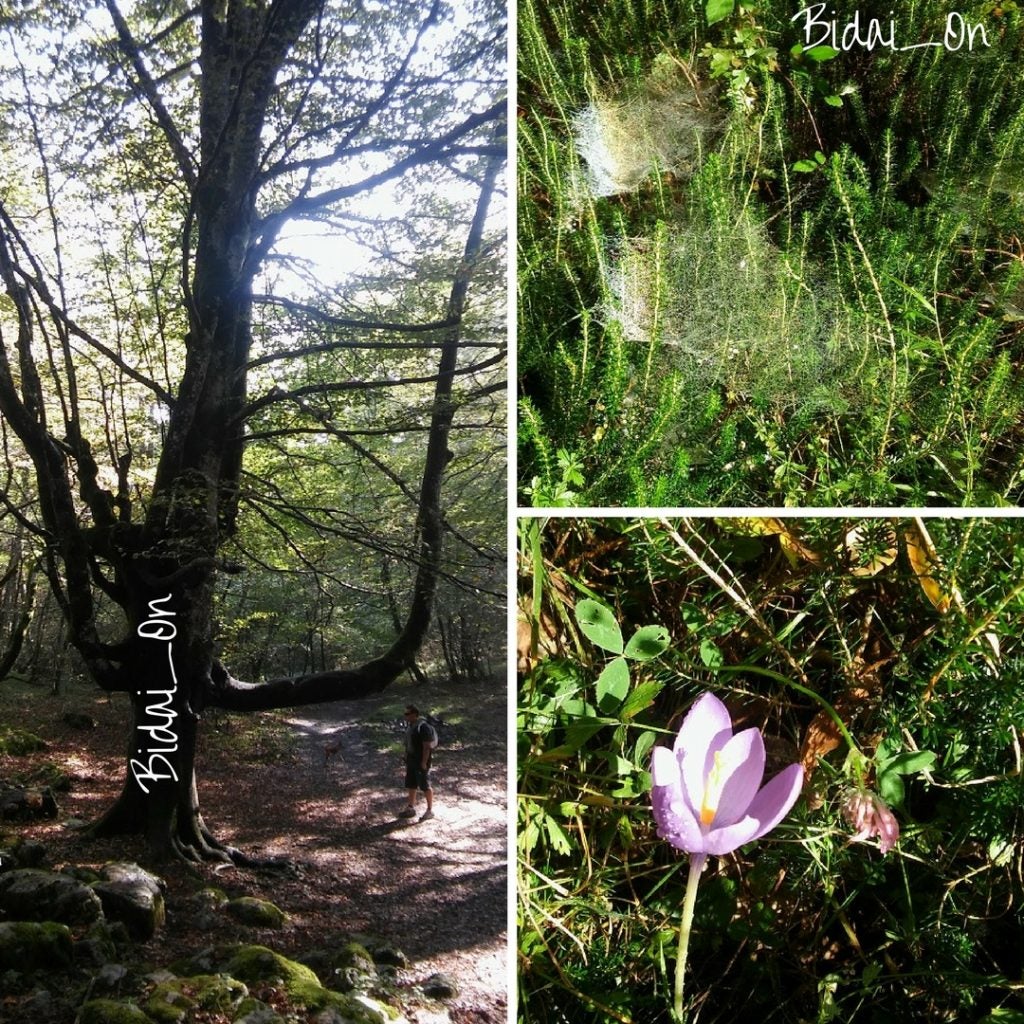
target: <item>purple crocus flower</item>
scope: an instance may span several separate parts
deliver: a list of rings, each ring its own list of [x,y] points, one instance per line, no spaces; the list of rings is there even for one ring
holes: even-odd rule
[[[766,834],[784,818],[798,797],[804,780],[800,764],[789,765],[762,787],[766,752],[761,734],[755,727],[734,734],[728,710],[714,694],[704,693],[687,713],[672,748],[656,747],[652,759],[653,809],[659,835],[681,850],[691,854],[724,855]]]
[[[790,765],[762,786],[765,763],[764,739],[755,727],[734,735],[727,707],[711,693],[706,693],[689,709],[671,749],[657,746],[652,757],[652,802],[658,833],[678,849],[690,854],[689,872],[681,916],[673,1001],[673,1016],[678,1023],[684,1020],[683,1001],[686,960],[700,875],[708,855],[724,855],[766,834],[782,820],[796,801],[804,779],[801,765]]]

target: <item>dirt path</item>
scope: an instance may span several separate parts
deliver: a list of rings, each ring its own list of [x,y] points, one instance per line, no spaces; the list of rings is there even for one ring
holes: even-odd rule
[[[246,757],[233,756],[230,743],[208,742],[197,769],[204,819],[220,839],[253,855],[285,858],[298,865],[298,873],[282,877],[248,870],[202,868],[203,875],[230,895],[256,895],[273,901],[289,915],[283,931],[257,938],[287,954],[331,944],[339,935],[363,932],[383,939],[404,952],[412,962],[399,976],[402,984],[417,984],[439,971],[454,977],[461,993],[448,1004],[452,1024],[505,1024],[507,1013],[506,699],[503,686],[442,686],[397,686],[370,700],[308,707],[287,713],[286,731],[293,731],[294,742],[283,742],[279,725],[265,760],[253,752],[252,719],[230,718],[207,724],[207,731],[221,729],[246,746]],[[73,778],[73,790],[61,800],[62,814],[91,818],[115,796],[123,777],[121,708],[89,701],[101,725],[85,742],[59,725],[66,704],[44,715],[35,700],[25,704],[21,724],[38,729],[52,744],[44,759],[62,765]],[[401,711],[409,700],[451,725],[443,730],[434,763],[435,818],[427,823],[395,816],[404,804]],[[211,924],[189,908],[195,879],[172,870],[165,873],[170,889],[167,927],[146,947],[151,957],[239,939],[231,922]],[[86,863],[140,856],[129,844],[83,840],[68,833],[57,821],[25,828],[50,847],[50,863]],[[436,1012],[412,1009],[408,1018],[416,1024],[441,1024]],[[339,754],[325,761],[324,744],[340,739]]]

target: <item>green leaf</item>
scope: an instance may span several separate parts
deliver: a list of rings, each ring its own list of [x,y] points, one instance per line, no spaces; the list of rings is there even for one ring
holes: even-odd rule
[[[621,654],[623,650],[623,641],[620,628],[611,610],[598,602],[588,599],[582,599],[576,607],[575,612],[578,625],[585,636],[596,645],[615,654]]]
[[[574,755],[584,744],[607,724],[603,719],[585,718],[572,723],[566,730],[564,742],[546,751],[539,756],[539,760],[560,760]]]
[[[1019,1011],[1007,1008],[997,1008],[980,1021],[979,1024],[1024,1024],[1024,1013]]]
[[[706,638],[701,643],[699,649],[699,655],[702,662],[705,666],[712,669],[721,667],[724,663],[724,659],[720,650],[713,640]]]
[[[881,766],[880,770],[884,775],[891,772],[903,775],[910,775],[917,774],[932,767],[936,759],[936,754],[931,751],[909,751],[897,755],[886,761]]]
[[[520,845],[526,852],[530,852],[534,850],[540,835],[540,829],[536,821],[530,820],[524,830],[520,830]]]
[[[803,50],[804,55],[816,62],[821,63],[832,59],[839,55],[840,51],[832,47],[826,45],[822,45]]]
[[[842,107],[843,103],[842,98],[836,94],[831,94],[824,97],[826,104],[835,107]]]
[[[698,630],[705,625],[707,621],[706,617],[698,607],[692,604],[683,601],[679,606],[680,617],[685,625],[691,630]]]
[[[711,26],[723,20],[731,15],[735,5],[734,0],[708,0],[705,7],[708,25]]]
[[[646,763],[647,756],[653,747],[656,741],[656,734],[649,730],[642,733],[638,738],[634,747],[633,755],[634,763],[638,768],[641,764]]]
[[[617,709],[628,693],[630,680],[628,665],[623,658],[619,657],[610,662],[601,673],[596,682],[596,690],[598,707],[602,712],[610,713]]]
[[[564,854],[570,854],[572,847],[568,837],[558,822],[550,816],[545,816],[545,826],[551,846],[556,852]]]
[[[792,165],[792,169],[797,172],[804,173],[809,173],[818,170],[818,164],[812,160],[802,160],[796,162]]]
[[[877,778],[878,789],[883,799],[892,807],[901,807],[905,798],[905,787],[901,776],[894,772],[885,772],[879,774]]]
[[[664,683],[653,681],[648,681],[637,686],[632,690],[619,712],[620,719],[626,721],[634,717],[652,704],[663,688]]]
[[[669,632],[665,627],[657,625],[643,626],[631,637],[625,648],[624,656],[639,661],[647,661],[660,655],[669,646],[670,640]]]

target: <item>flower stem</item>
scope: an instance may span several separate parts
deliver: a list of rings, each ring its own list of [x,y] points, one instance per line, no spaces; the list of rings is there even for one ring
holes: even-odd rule
[[[692,925],[698,885],[702,869],[707,857],[706,853],[693,853],[690,857],[690,866],[681,919],[675,977],[673,1011],[675,1020],[680,1024],[684,1023],[683,1006],[684,980],[689,942]]]

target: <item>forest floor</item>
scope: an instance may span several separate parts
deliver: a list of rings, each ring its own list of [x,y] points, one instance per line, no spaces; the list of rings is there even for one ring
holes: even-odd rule
[[[342,935],[368,933],[402,950],[411,962],[398,981],[411,987],[440,971],[455,979],[460,994],[446,1004],[452,1024],[504,1024],[507,1013],[507,697],[504,682],[399,684],[372,698],[255,715],[210,714],[202,732],[196,772],[204,820],[218,838],[256,858],[287,858],[297,869],[284,874],[230,867],[163,865],[157,870],[168,884],[166,925],[138,954],[156,964],[219,942],[260,942],[288,955],[328,946]],[[141,844],[134,840],[92,840],[65,826],[69,819],[94,819],[116,796],[123,781],[128,701],[104,697],[82,684],[56,696],[5,680],[0,686],[0,726],[15,725],[35,732],[49,744],[45,751],[22,757],[0,756],[0,778],[24,777],[43,764],[54,764],[71,778],[71,791],[60,795],[58,819],[5,828],[45,844],[48,868],[72,864],[96,867],[109,860],[146,860]],[[435,818],[424,822],[396,817],[403,806],[403,708],[409,701],[446,723],[434,761]],[[224,916],[212,925],[208,914],[192,910],[191,895],[204,883],[218,886],[230,896],[249,895],[271,900],[289,915],[283,930],[255,932]],[[86,733],[65,722],[67,712],[87,712],[98,724]],[[406,1011],[411,1022],[437,1022],[436,1008]],[[341,741],[337,754],[325,758],[325,744]]]

